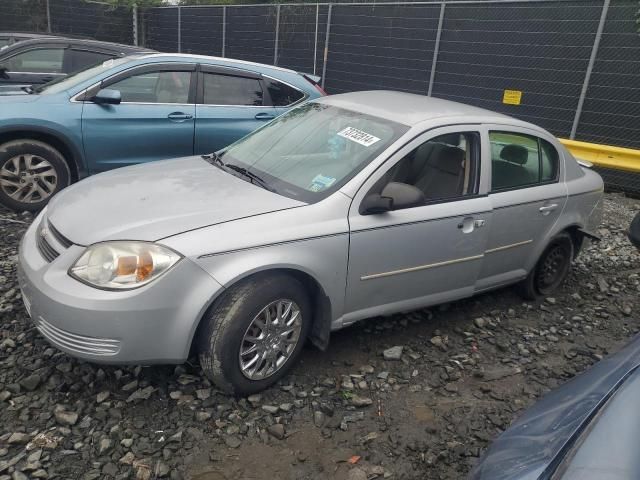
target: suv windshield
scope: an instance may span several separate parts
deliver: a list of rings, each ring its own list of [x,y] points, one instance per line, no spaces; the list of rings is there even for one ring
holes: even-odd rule
[[[100,64],[84,70],[82,70],[71,75],[57,79],[45,84],[34,88],[34,93],[56,94],[69,89],[93,77],[114,67],[130,61],[132,57],[124,57],[120,58],[107,60]]]
[[[242,167],[259,177],[269,189],[288,197],[311,203],[321,200],[338,189],[378,155],[408,130],[407,126],[382,119],[328,105],[311,102],[292,110],[227,148],[222,154],[225,164]]]

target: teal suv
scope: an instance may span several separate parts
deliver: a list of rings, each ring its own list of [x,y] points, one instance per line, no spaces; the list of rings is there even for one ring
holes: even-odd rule
[[[213,152],[225,147],[298,104],[325,94],[318,84],[318,78],[282,68],[236,60],[193,55],[171,54],[145,54],[111,60],[63,79],[38,87],[27,87],[17,94],[0,96],[0,203],[13,209],[35,211],[43,207],[57,191],[86,176],[122,166],[176,157]]]

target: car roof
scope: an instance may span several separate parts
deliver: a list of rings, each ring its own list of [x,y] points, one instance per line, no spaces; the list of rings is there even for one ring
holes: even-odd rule
[[[479,117],[483,123],[505,123],[505,119],[510,124],[524,126],[541,130],[539,127],[493,111],[452,101],[410,93],[394,91],[374,90],[339,94],[322,97],[314,101],[370,115],[406,125],[413,126],[422,122],[439,118],[458,118],[462,119],[472,117],[477,121]]]
[[[48,37],[46,38],[56,37],[56,35],[45,33],[20,32],[6,32],[0,31],[0,37],[12,37],[35,38],[39,38]]]
[[[189,60],[215,63],[215,62],[228,64],[229,65],[236,65],[240,67],[258,67],[262,69],[270,69],[270,70],[296,74],[297,72],[293,70],[272,65],[230,58],[193,54],[171,53],[154,53],[152,54],[146,55],[142,58],[156,58],[160,60],[164,59],[181,60]]]
[[[91,46],[123,52],[153,52],[153,50],[135,46],[103,41],[83,39],[79,38],[42,36],[40,37],[21,41],[6,48],[3,52],[4,53],[11,49],[23,48],[32,45],[39,45],[44,43],[48,44],[71,43],[82,46]]]

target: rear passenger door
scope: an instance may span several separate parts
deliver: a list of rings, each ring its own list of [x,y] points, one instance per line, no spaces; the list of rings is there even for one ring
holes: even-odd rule
[[[261,75],[238,69],[206,65],[201,65],[198,81],[198,88],[196,110],[195,143],[194,149],[196,154],[201,154],[216,151],[232,143],[258,128],[275,117],[276,112],[265,92],[265,87]]]
[[[549,234],[564,208],[567,195],[560,155],[552,142],[525,128],[507,128],[503,125],[488,126],[487,139],[491,148],[491,183],[489,197],[493,211],[493,225],[491,229],[484,261],[478,284],[478,289],[486,289],[509,283],[525,277],[548,241]]]

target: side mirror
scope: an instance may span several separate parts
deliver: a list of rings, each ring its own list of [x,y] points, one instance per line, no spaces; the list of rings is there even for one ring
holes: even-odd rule
[[[120,91],[111,89],[100,89],[97,94],[93,96],[90,100],[96,104],[105,105],[116,105],[121,103],[121,95]]]
[[[9,77],[8,73],[7,75],[8,69],[8,68],[6,65],[2,64],[0,64],[0,78],[8,79]]]
[[[424,193],[419,189],[414,186],[408,184],[396,182],[391,182],[386,185],[381,194],[370,194],[365,197],[360,207],[360,213],[364,215],[381,213],[424,205],[425,201]]]

